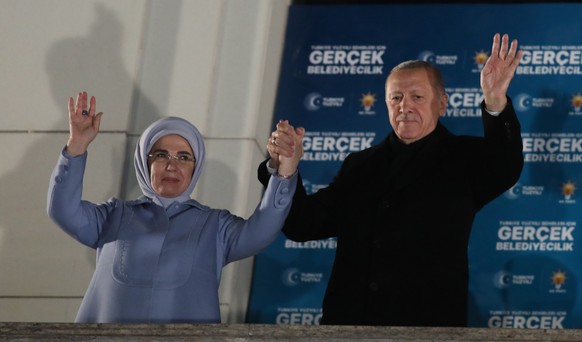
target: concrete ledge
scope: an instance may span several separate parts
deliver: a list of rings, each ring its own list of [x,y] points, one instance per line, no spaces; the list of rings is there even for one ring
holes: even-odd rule
[[[582,341],[582,330],[533,330],[511,329],[467,328],[386,327],[360,326],[318,326],[247,324],[86,324],[67,323],[63,324],[40,323],[0,323],[0,341],[161,341],[234,341],[238,342],[251,341],[407,341],[570,341]]]

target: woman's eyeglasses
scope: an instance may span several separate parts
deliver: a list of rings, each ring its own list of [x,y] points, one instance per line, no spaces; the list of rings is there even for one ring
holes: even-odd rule
[[[160,151],[148,154],[148,158],[154,162],[169,162],[174,159],[179,164],[185,165],[196,162],[196,158],[189,155],[185,154],[172,155],[166,152]]]

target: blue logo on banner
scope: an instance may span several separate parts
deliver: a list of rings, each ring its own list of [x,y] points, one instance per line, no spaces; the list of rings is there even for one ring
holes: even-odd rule
[[[304,104],[306,109],[310,111],[315,111],[319,109],[321,107],[322,103],[322,99],[320,94],[318,93],[310,93],[305,97]]]
[[[284,271],[281,276],[281,279],[284,285],[289,286],[293,286],[297,285],[300,281],[301,280],[301,276],[299,270],[295,268],[291,268]]]
[[[435,55],[432,51],[423,51],[418,55],[418,59],[421,60],[432,63],[434,64],[436,60],[436,56]]]
[[[524,112],[528,110],[531,107],[532,103],[532,99],[530,95],[524,93],[518,94],[520,95],[515,96],[514,105],[516,110],[520,112]]]

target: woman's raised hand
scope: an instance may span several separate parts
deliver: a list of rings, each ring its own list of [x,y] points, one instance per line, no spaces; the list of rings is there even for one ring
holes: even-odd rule
[[[69,111],[69,123],[70,135],[67,144],[67,153],[74,156],[84,154],[90,144],[98,134],[102,115],[102,112],[95,114],[96,110],[96,100],[93,95],[88,102],[88,93],[84,91],[78,93],[77,96],[76,101],[70,96],[68,107]]]

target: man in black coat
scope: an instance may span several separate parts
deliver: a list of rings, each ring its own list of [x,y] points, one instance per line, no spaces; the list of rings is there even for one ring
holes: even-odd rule
[[[440,72],[431,64],[421,61],[403,62],[392,70],[386,81],[386,102],[393,131],[379,145],[348,155],[331,185],[308,196],[300,181],[283,232],[290,240],[303,241],[337,237],[336,256],[323,304],[322,324],[415,326],[467,326],[468,264],[467,249],[471,228],[475,215],[481,208],[513,185],[519,178],[523,165],[522,146],[519,123],[510,100],[506,93],[521,58],[516,39],[509,45],[509,36],[496,34],[493,40],[492,53],[481,72],[481,86],[485,100],[481,103],[484,137],[456,136],[449,132],[438,120],[445,112],[448,99]],[[286,121],[281,121],[271,136],[267,147],[271,158],[259,166],[259,178],[265,185],[271,173],[277,172],[279,159],[297,150],[302,154],[303,128],[295,128]]]

